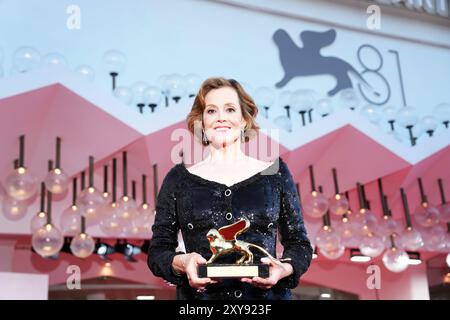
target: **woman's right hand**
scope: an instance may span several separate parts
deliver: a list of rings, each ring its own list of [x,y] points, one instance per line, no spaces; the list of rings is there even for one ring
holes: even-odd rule
[[[175,257],[181,260],[182,269],[186,274],[189,281],[190,286],[200,291],[205,290],[207,285],[217,283],[218,281],[213,280],[210,278],[198,278],[198,266],[207,262],[201,255],[195,252],[191,252],[193,253],[183,254]]]

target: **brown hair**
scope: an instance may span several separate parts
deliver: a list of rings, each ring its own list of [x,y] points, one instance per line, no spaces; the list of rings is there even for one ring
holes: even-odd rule
[[[247,142],[256,135],[257,132],[260,128],[255,120],[258,113],[258,109],[254,101],[250,96],[236,80],[232,79],[227,79],[220,77],[213,77],[205,80],[202,84],[196,96],[191,110],[186,119],[189,131],[199,138],[203,145],[209,145],[209,142],[205,143],[202,138],[202,127],[197,126],[199,122],[203,124],[203,113],[206,106],[205,103],[205,96],[212,90],[224,87],[229,87],[234,88],[238,95],[243,117],[246,121],[246,125],[244,130],[245,142]]]

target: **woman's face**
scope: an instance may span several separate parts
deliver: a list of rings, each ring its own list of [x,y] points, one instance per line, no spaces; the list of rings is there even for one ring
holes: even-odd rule
[[[219,146],[232,144],[236,139],[240,139],[241,130],[245,127],[246,122],[243,117],[238,95],[234,88],[228,87],[223,87],[221,88],[211,90],[205,97],[205,108],[203,112],[203,122],[206,135],[211,144]]]

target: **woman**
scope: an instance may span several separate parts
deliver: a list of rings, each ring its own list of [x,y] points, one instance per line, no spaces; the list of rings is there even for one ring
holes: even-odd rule
[[[254,102],[237,81],[220,78],[210,78],[203,83],[196,97],[191,111],[187,118],[189,130],[211,149],[206,159],[188,168],[183,163],[175,165],[165,177],[157,198],[155,222],[153,228],[153,236],[148,254],[148,266],[154,274],[177,286],[177,299],[291,299],[290,289],[297,286],[300,276],[308,269],[312,255],[312,250],[303,221],[300,203],[291,174],[285,162],[279,157],[273,163],[265,162],[246,156],[241,150],[241,143],[247,142],[259,128],[255,121],[258,110]],[[269,264],[270,276],[266,278],[255,277],[251,278],[216,280],[208,278],[199,278],[197,271],[198,266],[205,263],[212,255],[206,235],[210,229],[232,224],[245,216],[251,224],[249,229],[237,238],[263,247],[275,257],[277,230],[284,249],[282,259],[291,258],[288,262],[274,261],[255,251],[254,261]],[[233,263],[240,257],[233,253],[218,258],[214,263]],[[178,245],[177,236],[180,228],[187,253],[175,251]]]

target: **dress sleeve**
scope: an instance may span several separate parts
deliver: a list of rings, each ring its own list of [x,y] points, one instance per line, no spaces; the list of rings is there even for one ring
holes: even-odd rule
[[[293,273],[289,276],[282,279],[278,282],[279,286],[290,288],[295,288],[299,282],[300,276],[306,272],[311,262],[313,250],[305,227],[299,197],[291,174],[286,163],[280,157],[280,169],[279,169],[281,181],[281,198],[280,213],[278,222],[280,237],[280,241],[284,248],[282,258],[292,258],[290,262],[293,268]]]
[[[176,168],[174,167],[169,172],[164,179],[156,201],[156,206],[155,221],[152,227],[153,235],[149,245],[147,264],[155,276],[161,277],[171,284],[180,285],[183,281],[185,275],[177,275],[172,268],[172,262],[175,255],[185,253],[183,252],[175,252],[178,245],[178,237],[179,226],[176,208],[176,198],[175,187],[177,183],[177,177]]]

